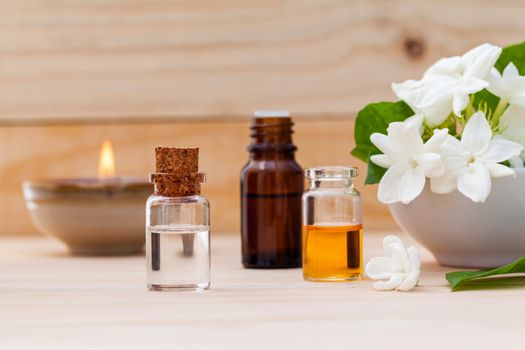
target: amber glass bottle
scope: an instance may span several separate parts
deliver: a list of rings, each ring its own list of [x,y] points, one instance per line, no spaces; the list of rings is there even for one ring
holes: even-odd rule
[[[293,123],[287,111],[257,111],[251,127],[252,142],[248,148],[250,155],[250,159],[241,172],[242,260],[244,267],[251,268],[289,268],[301,266],[301,198],[303,191],[303,184],[302,169],[295,159],[296,146],[292,143],[292,129]]]

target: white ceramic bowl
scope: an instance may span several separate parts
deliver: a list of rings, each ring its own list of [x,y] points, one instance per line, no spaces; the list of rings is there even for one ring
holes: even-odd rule
[[[47,180],[27,181],[22,185],[26,204],[34,223],[42,233],[58,238],[65,243],[73,254],[84,255],[110,255],[140,253],[143,249],[145,238],[145,203],[148,197],[153,191],[153,186],[144,180],[124,178],[117,178],[105,181],[90,179]]]
[[[432,193],[427,185],[423,193],[411,203],[406,205],[399,203],[389,205],[389,209],[396,221],[403,230],[431,251],[440,264],[450,266],[481,268],[500,266],[509,263],[518,258],[525,255],[525,169],[517,169],[517,176],[492,179],[492,190],[485,203],[477,204],[456,191],[450,194],[443,195]]]

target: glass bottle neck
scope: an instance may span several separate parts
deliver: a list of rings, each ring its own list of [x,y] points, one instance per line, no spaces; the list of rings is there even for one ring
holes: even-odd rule
[[[250,150],[250,160],[295,160],[295,155],[293,151],[254,151]]]
[[[262,117],[264,118],[254,118],[252,122],[251,131],[251,135],[252,140],[248,149],[251,154],[251,159],[294,159],[294,153],[297,148],[292,142],[293,124],[291,118]]]
[[[342,190],[344,191],[349,190],[349,191],[353,190],[353,183],[352,179],[348,178],[336,179],[330,178],[332,179],[325,179],[318,178],[314,179],[309,179],[309,190]]]

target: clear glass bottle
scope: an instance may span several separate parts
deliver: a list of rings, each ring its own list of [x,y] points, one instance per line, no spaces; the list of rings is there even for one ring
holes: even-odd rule
[[[146,210],[146,245],[147,267],[147,285],[150,290],[201,290],[208,289],[210,285],[210,214],[209,201],[200,194],[200,183],[204,181],[204,174],[198,172],[198,149],[157,148],[157,173],[151,175],[152,181],[155,185],[155,193],[147,199]]]
[[[308,191],[303,194],[303,275],[306,280],[315,281],[346,281],[360,278],[363,270],[362,241],[362,217],[360,196],[353,186],[353,180],[357,175],[357,168],[336,166],[330,167],[309,168],[304,173],[309,182]]]

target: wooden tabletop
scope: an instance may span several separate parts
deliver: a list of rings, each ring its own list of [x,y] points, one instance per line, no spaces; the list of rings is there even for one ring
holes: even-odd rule
[[[278,270],[248,270],[241,267],[239,235],[213,235],[212,240],[212,288],[205,292],[149,292],[145,285],[145,262],[143,256],[106,258],[84,257],[70,257],[60,243],[46,238],[0,238],[0,349],[34,348],[45,349],[111,349],[158,348],[165,345],[167,349],[338,349],[445,349],[468,345],[464,348],[486,348],[525,349],[525,288],[450,292],[443,274],[451,270],[437,265],[427,251],[421,250],[423,263],[420,286],[410,293],[373,291],[369,280],[347,283],[317,283],[303,281],[300,269]],[[381,253],[381,240],[386,232],[365,232],[365,259]]]

